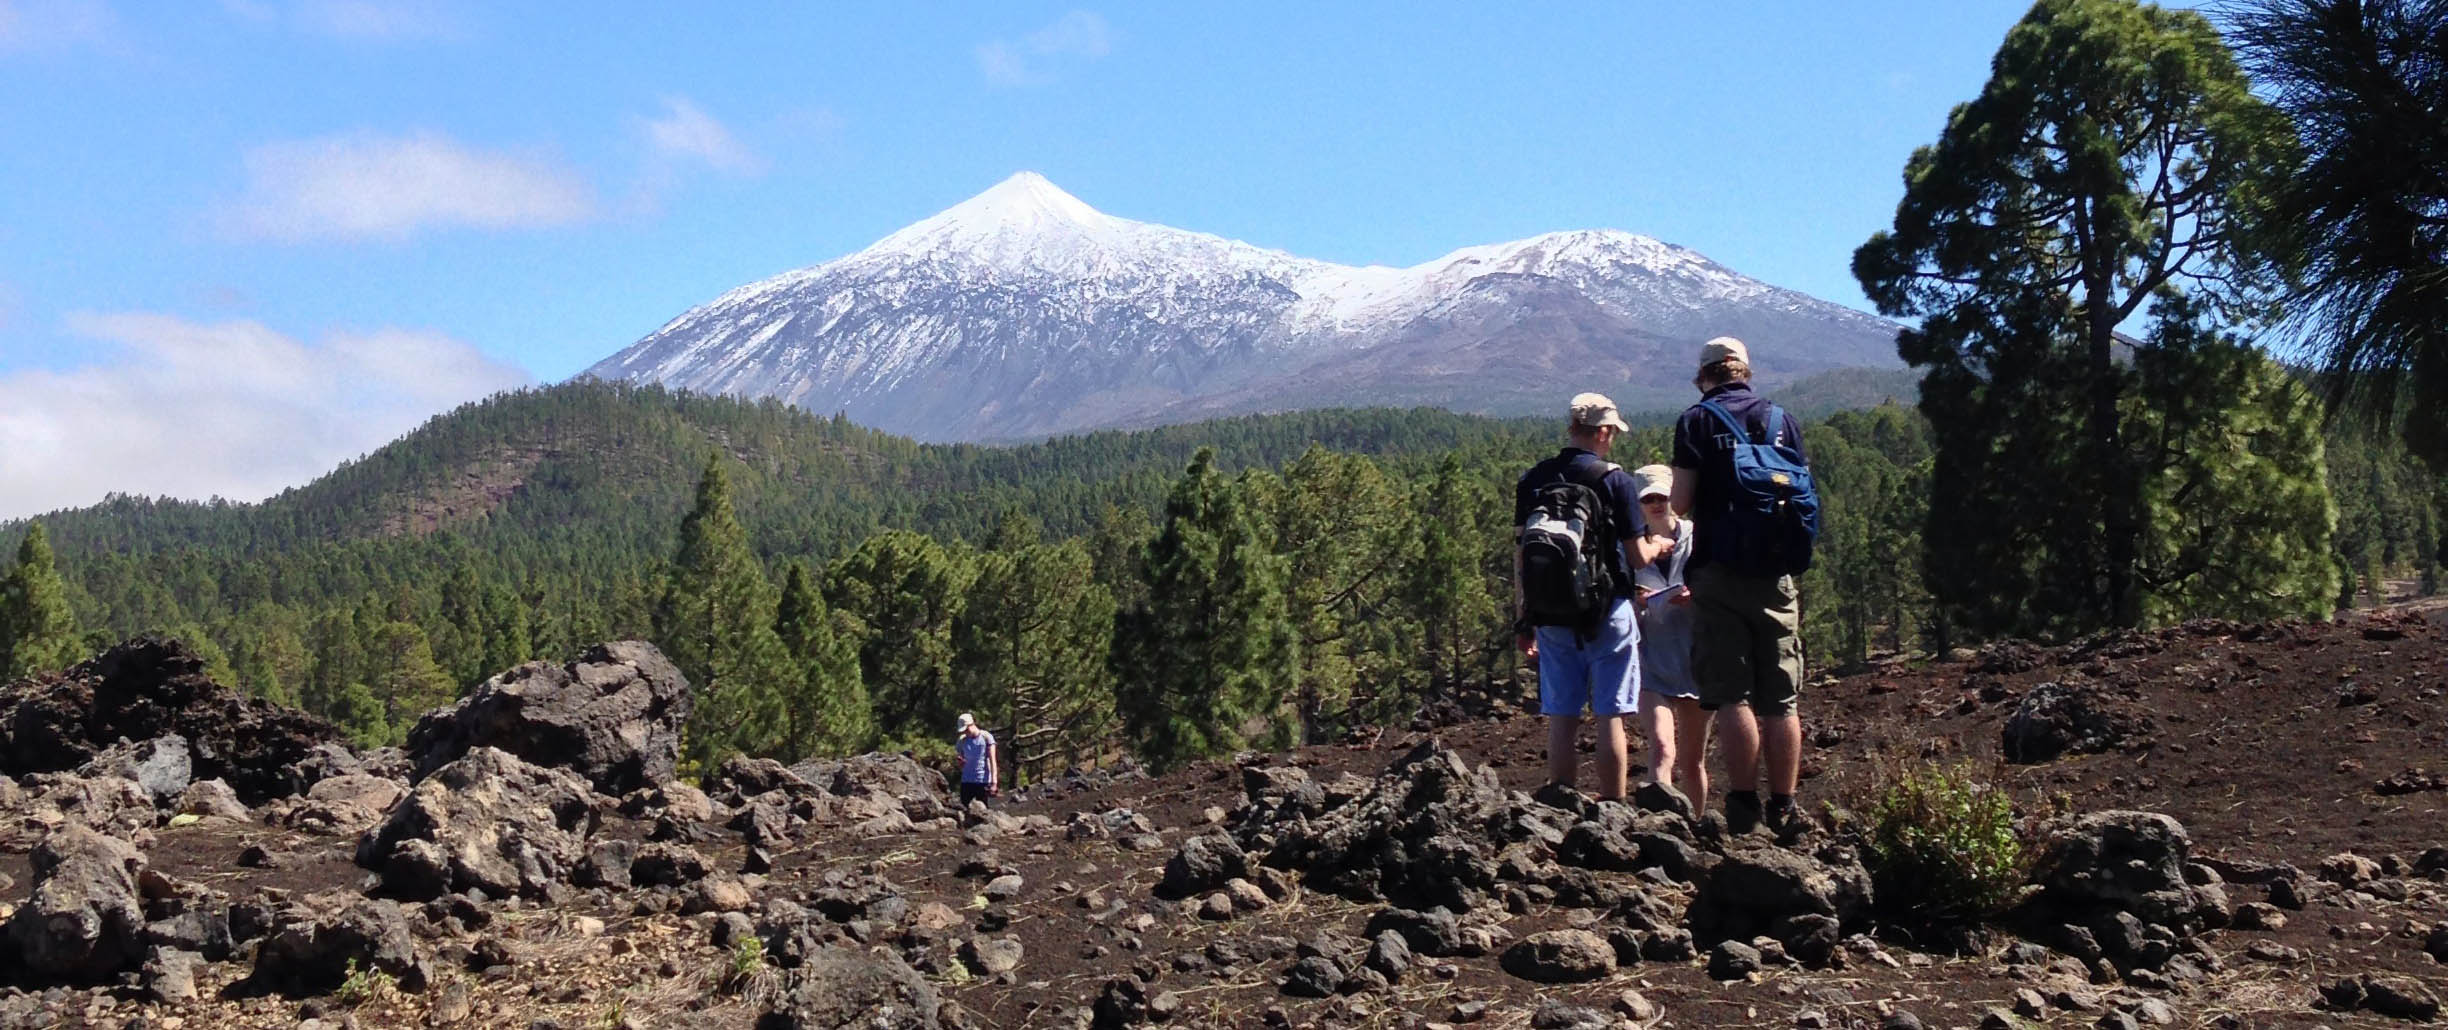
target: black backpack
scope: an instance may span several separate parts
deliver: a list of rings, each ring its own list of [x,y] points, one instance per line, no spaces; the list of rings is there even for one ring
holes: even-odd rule
[[[1578,633],[1593,629],[1605,616],[1615,592],[1609,550],[1616,545],[1608,505],[1598,483],[1575,479],[1574,466],[1567,466],[1558,479],[1535,487],[1526,517],[1517,530],[1525,620],[1532,626],[1570,626]],[[1604,464],[1599,478],[1617,467]]]

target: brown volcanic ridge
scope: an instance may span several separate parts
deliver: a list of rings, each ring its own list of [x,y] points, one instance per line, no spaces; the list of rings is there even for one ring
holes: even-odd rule
[[[939,774],[897,755],[797,766],[736,759],[695,788],[672,776],[687,687],[649,645],[608,643],[569,663],[513,669],[419,726],[405,751],[352,752],[327,742],[328,726],[221,698],[177,645],[134,641],[64,676],[0,687],[0,728],[67,739],[38,753],[0,740],[0,868],[0,1026],[251,1027],[1645,1027],[2394,1026],[2436,1018],[2448,970],[2448,610],[2435,604],[2345,614],[2332,624],[2194,624],[2055,648],[1998,644],[1967,659],[1844,677],[1807,692],[1808,804],[1863,811],[1880,777],[1933,760],[1971,759],[2011,790],[2043,863],[2017,910],[1974,927],[1949,922],[1863,873],[1859,818],[1826,809],[1807,833],[1737,835],[1651,791],[1636,806],[1531,797],[1542,770],[1542,725],[1510,698],[1351,742],[1195,766],[1155,778],[1103,769],[1017,791],[992,812],[954,810]],[[277,755],[223,754],[250,741]]]

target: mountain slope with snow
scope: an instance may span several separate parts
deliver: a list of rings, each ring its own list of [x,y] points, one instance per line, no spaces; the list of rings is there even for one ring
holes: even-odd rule
[[[1692,251],[1626,232],[1579,230],[1460,250],[1412,268],[1338,266],[1215,236],[1105,215],[1033,173],[1024,173],[839,260],[740,287],[688,312],[586,372],[735,396],[766,396],[925,440],[1007,439],[1252,412],[1347,405],[1424,404],[1499,415],[1549,411],[1579,389],[1606,390],[1629,410],[1678,406],[1689,396],[1690,357],[1704,338],[1731,333],[1750,342],[1764,386],[1843,367],[1895,368],[1892,323],[1742,276]]]

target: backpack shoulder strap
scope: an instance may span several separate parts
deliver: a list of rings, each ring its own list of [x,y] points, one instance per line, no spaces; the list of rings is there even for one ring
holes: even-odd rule
[[[1714,415],[1737,439],[1757,443],[1767,442],[1745,428],[1724,408],[1714,400],[1703,400],[1698,406]],[[1781,422],[1781,411],[1771,404],[1770,408],[1771,428],[1766,435],[1773,440],[1776,425]]]

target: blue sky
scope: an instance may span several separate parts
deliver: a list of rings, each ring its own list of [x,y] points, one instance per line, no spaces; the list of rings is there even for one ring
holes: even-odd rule
[[[501,4],[435,0],[0,0],[0,322],[0,519],[98,499],[104,491],[252,499],[307,480],[455,403],[512,385],[565,378],[728,287],[845,254],[1023,169],[1037,171],[1099,209],[1341,262],[1411,264],[1466,246],[1573,228],[1625,228],[1691,247],[1754,277],[1866,308],[1845,267],[1852,248],[1891,217],[1903,162],[1986,77],[1988,58],[2025,3],[1439,4]]]

